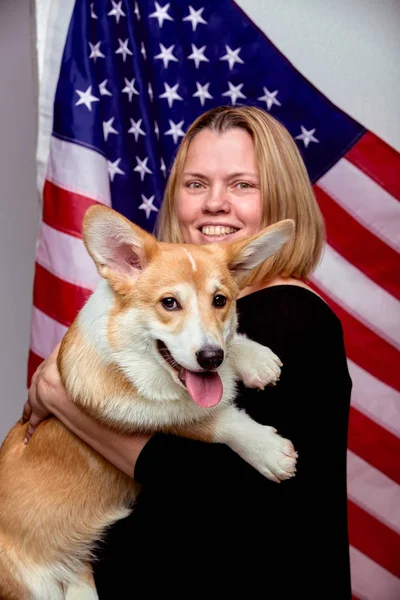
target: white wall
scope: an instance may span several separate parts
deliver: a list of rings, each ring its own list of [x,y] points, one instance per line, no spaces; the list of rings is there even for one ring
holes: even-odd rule
[[[0,0],[0,265],[1,299],[0,322],[0,375],[1,387],[0,410],[0,441],[16,419],[20,417],[23,404],[26,398],[26,379],[29,342],[34,257],[39,218],[39,205],[36,193],[35,170],[35,138],[36,134],[34,61],[30,12],[30,3],[26,0]]]
[[[0,268],[2,309],[0,313],[0,373],[2,389],[0,404],[0,440],[21,412],[26,395],[26,360],[28,354],[35,242],[38,229],[39,210],[35,184],[35,109],[36,93],[32,63],[32,29],[28,0],[0,0]],[[275,44],[308,79],[334,102],[369,129],[400,150],[400,120],[398,106],[400,95],[400,73],[397,65],[400,59],[400,0],[284,0],[238,0],[238,4],[253,18]]]

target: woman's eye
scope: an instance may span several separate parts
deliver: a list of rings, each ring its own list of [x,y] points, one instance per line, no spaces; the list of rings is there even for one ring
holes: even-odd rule
[[[219,294],[213,297],[213,305],[218,308],[221,308],[225,306],[227,301],[227,298],[223,295]]]
[[[239,189],[248,189],[252,187],[249,183],[245,182],[239,182],[237,185],[238,188],[239,186]]]
[[[190,189],[200,189],[202,187],[200,183],[198,182],[190,182],[185,185]]]
[[[181,308],[179,304],[175,298],[171,297],[166,297],[161,300],[161,303],[164,308],[169,311],[178,310]]]

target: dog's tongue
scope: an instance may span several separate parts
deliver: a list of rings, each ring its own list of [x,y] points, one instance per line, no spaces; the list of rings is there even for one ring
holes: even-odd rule
[[[187,370],[185,372],[185,383],[190,395],[195,403],[204,408],[209,408],[218,404],[222,397],[223,389],[222,382],[218,373],[217,372],[207,373],[197,373]]]

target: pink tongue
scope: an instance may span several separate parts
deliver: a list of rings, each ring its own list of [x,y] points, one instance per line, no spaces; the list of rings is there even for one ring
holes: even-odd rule
[[[204,408],[209,408],[218,404],[222,398],[223,388],[221,379],[217,372],[202,374],[186,370],[185,373],[185,383],[190,395],[196,404]]]

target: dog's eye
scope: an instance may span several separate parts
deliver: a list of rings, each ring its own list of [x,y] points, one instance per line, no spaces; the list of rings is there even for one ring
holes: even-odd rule
[[[175,298],[171,297],[166,297],[161,300],[162,305],[165,309],[170,311],[177,310],[181,308],[179,304]]]
[[[227,298],[224,296],[220,294],[219,294],[215,296],[213,300],[213,305],[218,308],[221,308],[225,306],[227,301]]]

